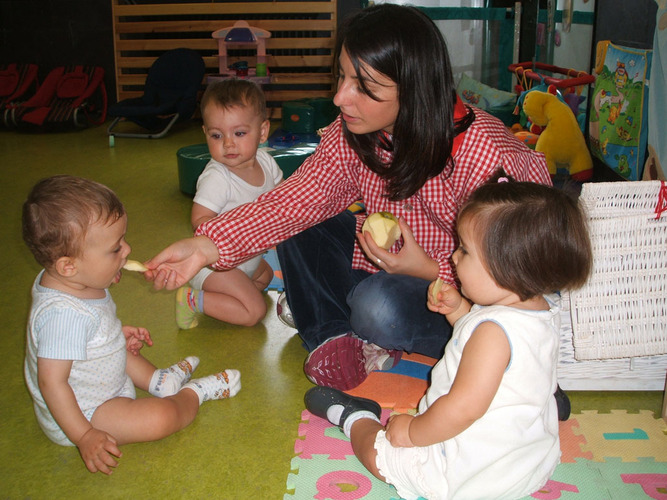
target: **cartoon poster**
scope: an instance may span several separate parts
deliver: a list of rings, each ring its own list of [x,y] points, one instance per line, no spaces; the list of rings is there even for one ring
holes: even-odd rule
[[[589,128],[590,146],[592,153],[620,175],[629,180],[637,180],[641,178],[647,141],[647,110],[651,56],[651,51],[626,48],[605,41],[598,44],[597,51],[596,71],[597,75],[592,100]]]

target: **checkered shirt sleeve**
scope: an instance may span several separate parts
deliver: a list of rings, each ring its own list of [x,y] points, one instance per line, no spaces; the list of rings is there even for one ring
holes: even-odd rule
[[[363,200],[367,212],[388,211],[405,219],[421,247],[439,263],[439,275],[447,282],[456,284],[451,264],[451,255],[457,246],[455,219],[459,209],[474,189],[484,182],[500,168],[517,180],[551,184],[543,154],[532,151],[511,135],[503,124],[483,111],[475,109],[476,117],[454,155],[452,162],[440,175],[431,179],[412,197],[399,201],[389,201],[385,195],[386,182],[363,165],[358,157],[345,141],[340,117],[328,127],[317,149],[296,172],[273,190],[263,195],[254,203],[241,206],[201,225],[194,234],[209,236],[218,247],[220,258],[213,266],[219,269],[228,269],[310,227],[340,213],[356,201]],[[354,250],[353,267],[376,273],[377,268],[368,261],[357,243]],[[357,229],[361,228],[365,214],[358,214]],[[403,244],[399,240],[390,251],[398,252]]]

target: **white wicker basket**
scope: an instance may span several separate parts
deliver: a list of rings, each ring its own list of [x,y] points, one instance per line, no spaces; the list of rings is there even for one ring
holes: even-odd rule
[[[667,211],[656,210],[667,190],[659,181],[639,182],[591,183],[583,185],[581,200],[587,213],[594,255],[594,266],[592,274],[585,286],[564,296],[564,308],[571,310],[564,314],[559,380],[565,390],[570,385],[566,380],[579,381],[591,389],[640,389],[661,390],[664,386],[667,361]]]
[[[667,355],[659,355],[598,360],[576,360],[573,339],[573,334],[569,304],[570,299],[568,293],[563,293],[562,304],[559,363],[557,367],[559,384],[564,391],[581,390],[595,390],[632,391],[637,390],[662,391],[665,387],[665,376],[667,369]]]

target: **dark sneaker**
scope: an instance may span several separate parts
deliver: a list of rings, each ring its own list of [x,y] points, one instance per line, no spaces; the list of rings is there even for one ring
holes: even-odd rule
[[[338,426],[342,429],[347,418],[352,414],[359,411],[367,411],[373,413],[379,420],[381,415],[381,408],[379,404],[374,401],[364,398],[354,397],[332,388],[316,386],[308,390],[303,398],[307,409],[314,415],[327,420],[327,412],[330,407],[336,405],[342,405],[344,409],[338,422],[329,421],[333,424]]]
[[[311,352],[305,362],[304,369],[307,377],[314,383],[321,386],[331,387],[341,390],[348,390],[358,386],[365,380],[370,372],[376,370],[388,370],[397,364],[402,355],[402,351],[387,350],[366,342],[349,333],[328,340]]]
[[[557,389],[554,394],[557,404],[558,414],[558,418],[560,421],[564,421],[568,420],[571,412],[571,404],[569,398],[565,392],[557,385]]]

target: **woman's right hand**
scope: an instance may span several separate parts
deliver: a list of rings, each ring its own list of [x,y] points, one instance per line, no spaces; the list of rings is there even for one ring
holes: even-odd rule
[[[154,282],[154,290],[174,290],[184,285],[195,276],[197,272],[206,266],[215,263],[219,257],[218,249],[211,239],[205,236],[195,236],[197,237],[180,240],[174,243],[144,264],[149,270],[144,273],[146,279]]]

